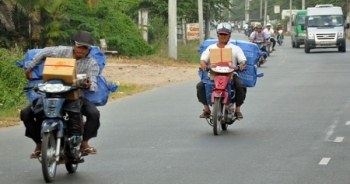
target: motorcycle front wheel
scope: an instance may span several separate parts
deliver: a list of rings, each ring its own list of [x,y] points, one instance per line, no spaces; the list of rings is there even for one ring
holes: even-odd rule
[[[222,129],[222,122],[221,122],[223,118],[223,111],[222,98],[215,98],[214,102],[213,111],[213,131],[214,135],[219,135],[221,133]]]
[[[46,132],[43,134],[42,141],[42,149],[41,147],[42,159],[41,163],[42,165],[42,170],[43,176],[46,182],[49,183],[53,181],[55,177],[57,167],[56,158],[56,154],[55,156],[56,150],[56,139],[55,135],[57,135],[53,132]]]

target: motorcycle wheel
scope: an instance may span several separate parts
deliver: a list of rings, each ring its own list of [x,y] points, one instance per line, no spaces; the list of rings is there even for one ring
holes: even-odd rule
[[[78,164],[68,163],[65,164],[66,170],[70,173],[75,173],[78,167]]]
[[[53,181],[54,180],[57,168],[56,157],[55,155],[56,151],[56,142],[55,133],[53,132],[47,132],[43,134],[42,141],[42,149],[41,147],[42,159],[41,163],[42,165],[42,170],[43,176],[46,182],[48,183]]]
[[[213,109],[213,131],[214,135],[219,135],[221,133],[222,129],[221,120],[222,122],[223,109],[222,102],[222,98],[215,98]]]

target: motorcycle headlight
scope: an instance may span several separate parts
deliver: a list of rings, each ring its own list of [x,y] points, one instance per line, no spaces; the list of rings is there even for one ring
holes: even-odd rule
[[[69,86],[65,86],[62,84],[41,84],[43,85],[39,85],[38,87],[40,91],[48,93],[60,93],[69,91],[72,88]]]
[[[308,38],[310,39],[314,39],[314,33],[308,33]]]
[[[338,38],[343,38],[344,34],[343,32],[338,32]]]

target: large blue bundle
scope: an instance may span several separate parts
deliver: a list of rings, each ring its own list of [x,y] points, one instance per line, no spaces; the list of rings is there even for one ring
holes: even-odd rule
[[[246,56],[247,61],[246,62],[247,65],[255,65],[260,57],[259,52],[260,51],[257,45],[253,43],[247,41],[237,40],[236,43],[236,45],[240,47],[243,51],[245,56]]]
[[[118,86],[112,83],[108,84],[103,76],[97,76],[97,83],[99,92],[93,93],[85,93],[86,97],[93,103],[98,106],[105,105],[108,99],[110,92],[114,92],[117,90]],[[100,50],[98,46],[92,46],[90,53],[90,55],[94,57],[98,63],[100,69],[99,74],[101,74],[106,64],[106,57]],[[34,86],[35,84],[42,83],[42,75],[44,64],[45,59],[43,59],[40,64],[33,68],[32,73],[32,79],[34,80],[29,81],[28,86]],[[25,71],[29,67],[35,55],[43,49],[30,49],[26,54],[22,62],[17,61],[15,64],[20,67],[22,67]],[[32,90],[25,93],[30,103],[37,98],[43,95]],[[58,46],[61,47],[72,47],[68,46]]]
[[[205,86],[206,97],[207,103],[208,105],[212,105],[211,99],[211,95],[213,90],[215,86],[215,84],[213,80],[210,80],[209,75],[209,73],[205,71],[200,70],[199,69],[198,74]],[[231,85],[230,85],[232,81],[230,80],[227,86],[228,96],[230,100],[231,98]]]
[[[98,91],[94,92],[95,93],[88,92],[88,91],[84,93],[84,97],[86,98],[95,105],[98,106],[102,106],[106,104],[107,103],[110,92],[114,92],[116,91],[118,87],[117,85],[112,83],[108,83],[104,77],[100,75],[98,76],[97,77]]]
[[[242,71],[239,71],[237,72],[239,77],[241,78],[246,87],[254,87],[256,84],[257,78],[260,77],[264,76],[264,74],[262,73],[258,74],[257,71],[257,66],[255,65],[246,65],[246,69]]]
[[[35,92],[34,90],[30,90],[30,91],[25,92],[28,100],[29,100],[30,103],[32,103],[35,99],[40,98],[44,96],[45,95],[39,92]],[[29,81],[27,86],[30,87],[32,87],[36,85],[36,84],[43,83],[43,80],[41,79],[37,80],[33,80]]]

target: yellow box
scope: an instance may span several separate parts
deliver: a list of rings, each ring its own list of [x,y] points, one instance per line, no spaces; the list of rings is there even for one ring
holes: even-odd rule
[[[50,79],[62,79],[65,83],[69,84],[73,84],[77,76],[77,68],[76,61],[75,59],[59,58],[51,58],[47,57],[45,61],[43,72],[43,78],[44,82],[45,82]]]
[[[212,66],[222,62],[225,62],[229,64],[230,66],[232,63],[232,49],[230,48],[218,48],[216,49],[211,49],[209,50],[210,54],[210,65]]]

